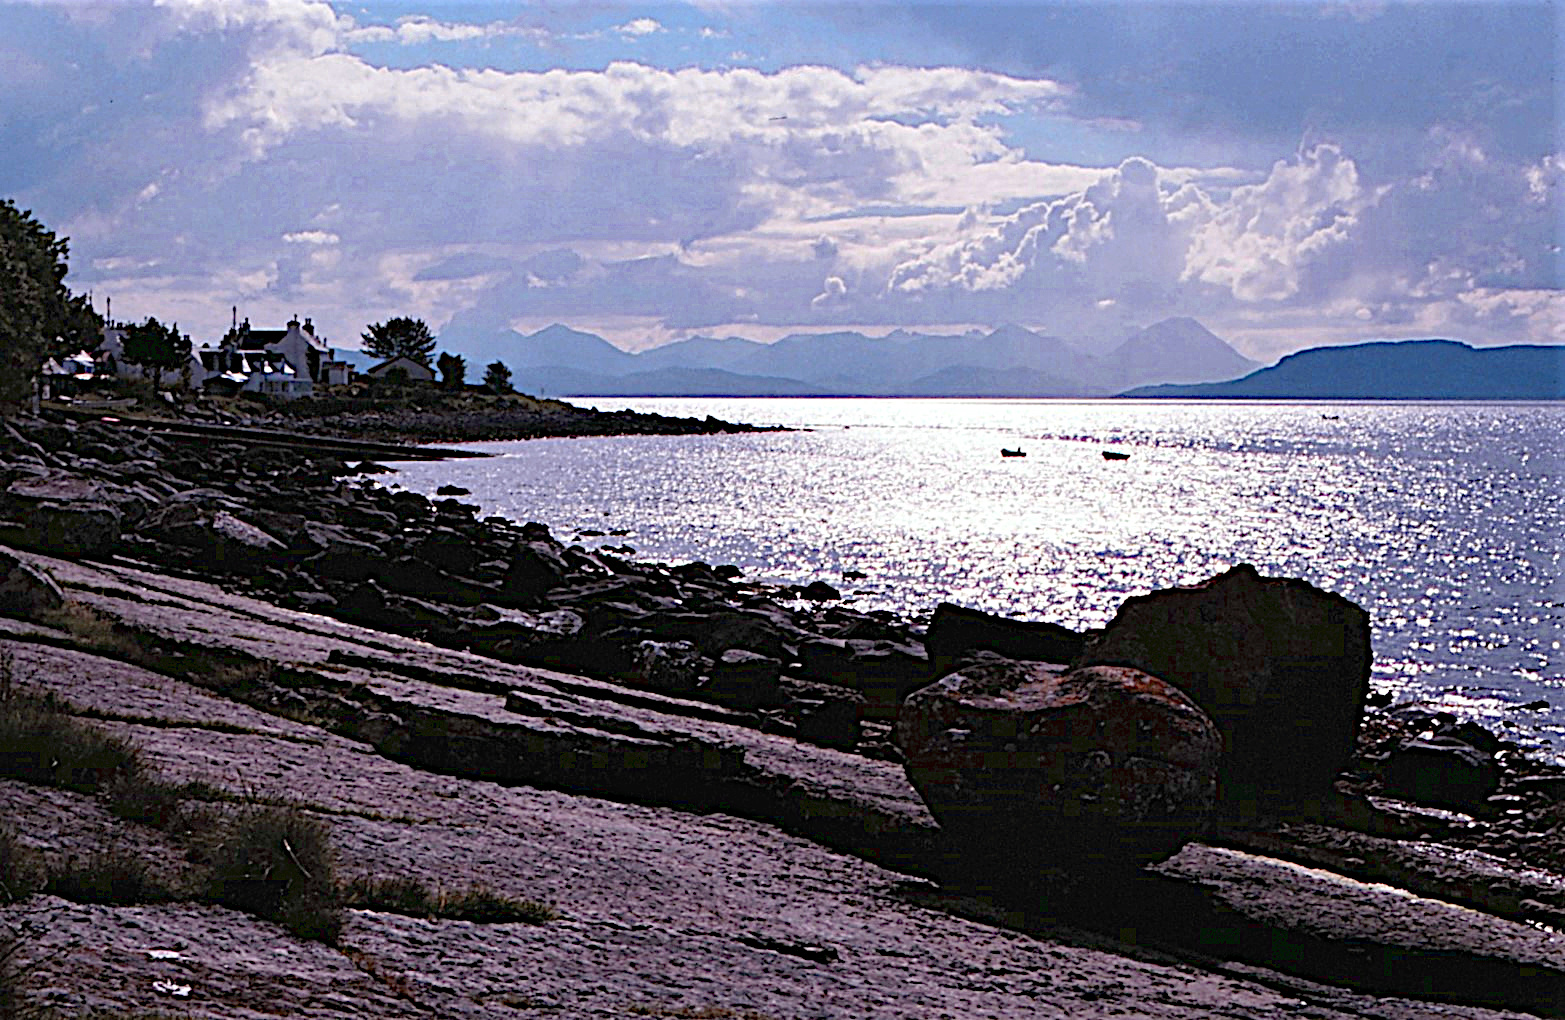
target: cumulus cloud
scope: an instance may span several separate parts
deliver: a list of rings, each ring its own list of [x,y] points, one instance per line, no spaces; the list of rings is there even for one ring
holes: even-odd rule
[[[747,322],[929,325],[1013,321],[1109,339],[1168,314],[1194,314],[1213,324],[1336,322],[1411,330],[1467,322],[1482,336],[1534,336],[1559,314],[1559,154],[1518,159],[1472,124],[1441,123],[1420,137],[1412,164],[1392,165],[1336,142],[1241,166],[1169,165],[1146,154],[1092,167],[1045,159],[1016,141],[1019,122],[1036,138],[1069,124],[1085,97],[1055,80],[955,67],[655,67],[628,61],[545,71],[375,62],[376,44],[469,46],[462,54],[499,52],[487,40],[542,41],[543,31],[513,22],[462,22],[453,12],[366,25],[317,0],[172,0],[157,6],[5,9],[28,30],[0,43],[0,90],[37,115],[0,121],[4,185],[72,238],[77,284],[154,301],[193,325],[204,301],[216,328],[239,298],[262,308],[376,322],[393,313],[496,328],[528,317],[645,322],[649,331]],[[650,16],[600,30],[595,45],[650,37],[666,28]],[[106,58],[76,64],[22,59],[29,52],[66,52],[88,37]]]

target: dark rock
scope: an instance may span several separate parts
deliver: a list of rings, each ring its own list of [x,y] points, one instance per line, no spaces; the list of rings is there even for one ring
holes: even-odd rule
[[[795,726],[795,735],[800,739],[823,746],[846,750],[854,749],[860,737],[864,698],[855,692],[837,686],[783,677],[780,681],[780,690],[784,699],[786,714]]]
[[[742,569],[735,565],[731,564],[719,564],[713,568],[713,572],[719,579],[726,580],[733,580],[743,575]]]
[[[17,557],[8,550],[0,549],[0,614],[28,617],[61,607],[65,601],[63,593],[56,582],[47,573]]]
[[[1120,870],[1167,857],[1202,832],[1214,801],[1221,740],[1212,721],[1186,696],[1161,680],[1133,669],[1101,666],[1076,669],[979,653],[968,665],[908,697],[894,732],[910,780],[959,851],[996,882],[1028,884],[1037,877]]]
[[[1051,623],[1014,620],[943,602],[937,606],[925,637],[925,645],[934,676],[942,676],[956,668],[966,658],[976,651],[988,651],[1010,659],[1056,663],[1071,663],[1082,653],[1083,636],[1062,626]]]
[[[708,680],[700,689],[703,696],[722,705],[745,710],[781,705],[780,679],[782,664],[779,660],[740,648],[732,648],[723,652],[710,668]]]
[[[503,583],[503,589],[509,595],[524,598],[534,598],[561,584],[570,571],[561,553],[546,539],[534,539],[518,543],[511,557],[511,562]]]
[[[831,585],[823,581],[817,580],[797,590],[798,597],[814,601],[824,601],[837,600],[841,598],[841,593]]]
[[[695,690],[699,683],[703,659],[695,645],[685,641],[664,642],[644,639],[637,645],[635,671],[637,680],[645,687],[670,693],[686,694]]]
[[[78,476],[57,472],[42,475],[21,478],[11,483],[0,498],[0,541],[13,546],[65,557],[97,557],[111,554],[118,544],[124,517],[117,504],[124,496],[117,488]]]
[[[436,490],[436,494],[440,496],[459,496],[470,495],[471,491],[466,488],[454,485],[441,485]]]
[[[1106,629],[1090,638],[1074,666],[1121,665],[1159,677],[1182,690],[1215,721],[1225,740],[1219,793],[1225,806],[1248,813],[1267,805],[1284,806],[1325,795],[1351,756],[1368,687],[1371,658],[1368,616],[1357,604],[1296,579],[1261,578],[1252,566],[1242,565],[1197,586],[1164,590],[1126,601]]]
[[[1453,737],[1438,736],[1428,739],[1414,739],[1403,741],[1382,764],[1383,793],[1419,804],[1473,813],[1483,810],[1488,799],[1499,787],[1501,771],[1493,755]]]
[[[451,528],[437,527],[413,548],[414,555],[444,571],[456,574],[470,574],[479,561],[480,553],[468,539]]]
[[[192,550],[217,569],[239,573],[254,573],[283,561],[287,546],[270,533],[238,516],[229,509],[228,501],[184,500],[161,507],[144,522],[141,532],[148,537]]]
[[[930,669],[923,650],[915,645],[863,639],[816,639],[800,643],[799,654],[802,676],[807,679],[847,687],[863,694],[866,718],[895,719],[904,696],[929,682]]]

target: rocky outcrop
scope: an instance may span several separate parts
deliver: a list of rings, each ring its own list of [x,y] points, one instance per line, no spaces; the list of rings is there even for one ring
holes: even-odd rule
[[[0,614],[30,618],[40,613],[59,608],[64,602],[64,596],[60,588],[46,572],[16,556],[8,550],[0,548]]]
[[[948,603],[942,602],[936,608],[924,639],[924,643],[934,676],[944,676],[975,652],[988,651],[1011,659],[1055,663],[1070,663],[1082,653],[1083,637],[1063,626],[1046,622],[1019,621]]]
[[[1161,678],[1184,692],[1216,722],[1225,744],[1220,781],[1222,802],[1234,811],[1285,805],[1325,795],[1351,755],[1368,688],[1371,658],[1368,616],[1358,605],[1299,580],[1260,577],[1253,567],[1241,565],[1198,586],[1165,590],[1127,600],[1106,628],[1089,639],[1075,666],[1124,665]]]
[[[60,471],[48,471],[35,474],[25,474],[9,483],[0,497],[0,541],[15,547],[71,557],[107,556],[114,551],[119,542],[123,518],[119,503],[125,501],[126,495],[95,480]]]
[[[1213,724],[1188,698],[1166,683],[1133,669],[1097,666],[1077,669],[1011,660],[980,652],[967,666],[909,696],[895,730],[908,777],[970,866],[1002,884],[1026,885],[1038,879],[1115,872],[1165,858],[1202,832],[1213,803],[1221,741]]]

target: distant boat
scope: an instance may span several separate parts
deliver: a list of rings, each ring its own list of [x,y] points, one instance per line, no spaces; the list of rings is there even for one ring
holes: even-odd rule
[[[1126,453],[1106,450],[1102,452],[1102,457],[1108,461],[1121,461],[1130,459],[1130,455]]]
[[[1001,457],[1025,457],[1026,453],[1022,449],[1018,448],[1014,450],[1002,448],[1001,453]]]

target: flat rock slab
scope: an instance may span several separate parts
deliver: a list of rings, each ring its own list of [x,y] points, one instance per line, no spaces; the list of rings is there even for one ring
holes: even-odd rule
[[[218,696],[198,686],[94,655],[52,646],[46,628],[5,625],[21,681],[48,687],[134,739],[167,777],[298,800],[330,821],[344,876],[405,875],[448,890],[481,881],[506,894],[553,902],[564,916],[548,925],[478,925],[351,911],[340,950],[294,941],[275,927],[216,907],[185,904],[109,908],[40,897],[0,910],[0,920],[37,926],[29,964],[45,1000],[71,1012],[109,1005],[205,1018],[262,1016],[582,1017],[754,1015],[761,1018],[1240,1017],[1447,1017],[1482,1020],[1514,1014],[1327,987],[1261,969],[1243,970],[1206,957],[1185,962],[1074,928],[1033,933],[947,909],[934,886],[801,837],[854,815],[917,828],[930,824],[898,767],[682,713],[675,699],[656,711],[656,696],[498,663],[255,603],[206,586],[119,568],[63,563],[56,572],[71,596],[171,639],[207,642],[286,662],[397,706],[536,733],[597,731],[607,739],[697,739],[739,747],[761,794],[802,813],[774,823],[733,812],[700,813],[524,784],[503,784],[430,771],[379,753],[370,742]],[[117,831],[151,862],[179,857],[163,834],[111,820],[94,798],[0,782],[0,814],[17,820],[30,843],[54,855],[99,845]],[[1240,873],[1231,889],[1183,875],[1181,887],[1242,904],[1265,876]],[[506,712],[503,691],[527,690],[542,715]],[[1519,964],[1535,960],[1540,946],[1523,941],[1504,950]],[[1281,916],[1258,922],[1263,933],[1288,930],[1302,921]],[[188,1000],[155,990],[159,980],[193,989]],[[151,950],[177,951],[181,958],[153,959]],[[449,676],[455,687],[412,677]]]

